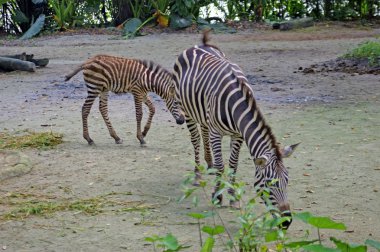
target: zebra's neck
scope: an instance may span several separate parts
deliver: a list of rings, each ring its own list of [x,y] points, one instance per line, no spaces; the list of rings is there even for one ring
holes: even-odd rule
[[[270,127],[266,123],[262,114],[257,105],[252,92],[249,87],[246,86],[241,89],[240,98],[235,102],[240,104],[234,104],[235,108],[233,115],[235,123],[248,147],[251,155],[254,159],[270,151],[274,150],[276,154],[279,154],[279,150],[274,136]]]
[[[144,73],[141,77],[141,82],[143,83],[141,84],[145,86],[147,92],[153,92],[165,99],[167,98],[168,90],[172,80],[172,74],[162,67],[161,66],[150,61],[141,61],[142,64],[146,67],[146,71]]]

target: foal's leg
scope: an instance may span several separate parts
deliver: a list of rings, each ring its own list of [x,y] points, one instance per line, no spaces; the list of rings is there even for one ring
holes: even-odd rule
[[[123,141],[117,135],[114,129],[113,128],[108,116],[108,92],[102,92],[100,95],[99,105],[99,109],[101,114],[108,129],[111,136],[112,137],[115,139],[115,143],[117,144],[121,144]]]
[[[142,134],[144,138],[147,134],[151,126],[152,120],[155,113],[155,108],[150,97],[147,95],[145,100],[144,101],[145,105],[148,107],[149,111],[149,116],[146,124],[142,133]]]
[[[88,128],[88,116],[90,112],[92,106],[95,100],[99,94],[97,93],[89,93],[82,107],[82,116],[83,132],[83,136],[87,141],[89,145],[95,144],[94,143],[94,141],[90,138]]]
[[[142,104],[144,98],[144,94],[146,97],[146,94],[137,93],[133,93],[135,105],[136,115],[137,128],[137,132],[136,134],[137,138],[140,142],[141,145],[145,145],[146,143],[143,138],[145,138],[144,137],[141,131],[141,123],[143,115]]]

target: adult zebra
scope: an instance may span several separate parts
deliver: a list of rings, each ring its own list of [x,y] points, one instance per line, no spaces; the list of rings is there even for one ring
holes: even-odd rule
[[[176,87],[177,98],[185,115],[186,122],[191,135],[191,139],[194,149],[196,167],[200,164],[199,156],[200,136],[198,129],[198,123],[200,127],[204,146],[205,157],[208,167],[215,167],[218,171],[216,176],[220,176],[224,169],[221,147],[221,141],[223,136],[227,135],[231,136],[231,151],[229,161],[229,166],[232,170],[231,183],[234,183],[238,163],[239,153],[242,143],[245,142],[256,165],[255,186],[258,190],[265,187],[269,187],[270,194],[269,199],[273,205],[276,205],[285,216],[291,216],[287,196],[288,172],[282,161],[282,157],[288,157],[297,145],[289,146],[281,151],[270,128],[266,123],[257,105],[248,82],[241,69],[235,64],[226,59],[223,53],[216,47],[208,44],[208,31],[203,34],[203,45],[193,47],[184,51],[178,58],[174,66],[174,80]],[[196,183],[200,178],[199,168],[195,167]],[[237,207],[238,202],[230,201],[231,206]],[[214,193],[219,189],[221,183],[217,182]],[[213,163],[210,147],[210,143],[214,160]],[[234,191],[230,188],[229,193],[233,195]],[[222,194],[217,197],[222,202]],[[283,224],[288,227],[290,222]],[[273,185],[267,185],[273,181]]]
[[[79,72],[83,70],[84,79],[87,87],[88,95],[82,108],[83,132],[83,136],[91,146],[94,142],[90,137],[88,130],[88,116],[95,99],[99,96],[99,109],[111,136],[118,145],[123,142],[117,135],[113,128],[108,116],[108,92],[111,91],[115,93],[125,93],[129,92],[133,95],[135,104],[137,125],[137,137],[141,144],[145,144],[144,138],[147,134],[150,128],[153,116],[155,112],[155,108],[150,98],[147,94],[149,92],[154,92],[164,99],[169,110],[172,114],[178,124],[184,123],[184,117],[178,108],[175,96],[175,88],[172,81],[172,74],[168,71],[160,66],[150,61],[131,59],[106,55],[96,55],[77,67],[72,73],[66,75],[66,81],[70,79]],[[149,107],[149,116],[143,131],[141,131],[141,122],[143,114],[142,107],[143,102]]]

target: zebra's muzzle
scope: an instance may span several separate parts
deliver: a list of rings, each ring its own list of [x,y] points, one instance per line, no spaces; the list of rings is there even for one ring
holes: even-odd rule
[[[285,212],[280,216],[285,217],[289,217],[290,219],[286,221],[281,224],[281,228],[285,229],[286,230],[287,230],[292,222],[292,216],[290,212],[291,211],[287,211]]]
[[[180,115],[177,119],[176,117],[176,122],[178,125],[182,125],[185,121],[185,119],[183,115]]]

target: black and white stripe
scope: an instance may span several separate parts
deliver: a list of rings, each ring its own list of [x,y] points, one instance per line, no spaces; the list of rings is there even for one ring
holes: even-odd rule
[[[231,137],[231,149],[229,165],[233,170],[232,183],[234,181],[237,168],[240,148],[243,142],[245,142],[256,165],[256,184],[258,188],[267,186],[267,182],[274,180],[278,181],[270,189],[270,199],[273,205],[278,205],[281,211],[289,210],[287,195],[288,173],[282,161],[282,155],[270,128],[265,121],[254,99],[253,92],[240,68],[235,64],[230,62],[218,48],[207,44],[206,33],[203,46],[196,46],[186,50],[179,56],[174,66],[174,79],[176,86],[177,97],[185,114],[186,121],[191,135],[191,141],[194,147],[196,165],[200,166],[199,149],[200,137],[197,125],[200,125],[204,144],[206,163],[219,170],[218,175],[222,173],[224,167],[221,149],[221,141],[223,136],[227,135]],[[195,171],[197,179],[201,179],[197,166]],[[210,148],[211,146],[214,162],[212,158]],[[219,189],[218,183],[214,191]],[[236,202],[230,202],[235,206]],[[231,194],[235,193],[230,189]]]
[[[131,92],[134,98],[136,112],[137,130],[137,137],[141,144],[145,144],[144,138],[147,134],[150,128],[155,109],[150,97],[148,96],[148,92],[154,92],[164,99],[169,110],[172,114],[178,124],[184,123],[184,118],[179,109],[175,97],[175,91],[172,79],[172,74],[168,71],[160,66],[150,61],[131,59],[106,55],[98,55],[88,60],[66,76],[66,80],[68,80],[80,71],[83,70],[84,79],[87,87],[88,95],[82,109],[83,131],[83,137],[87,140],[89,144],[94,144],[93,140],[90,138],[88,130],[88,116],[95,99],[99,96],[99,109],[109,131],[110,135],[114,138],[116,143],[122,143],[122,140],[116,134],[108,117],[108,92],[121,93]],[[143,114],[142,107],[143,102],[149,109],[149,116],[143,131],[141,129],[141,123]]]

